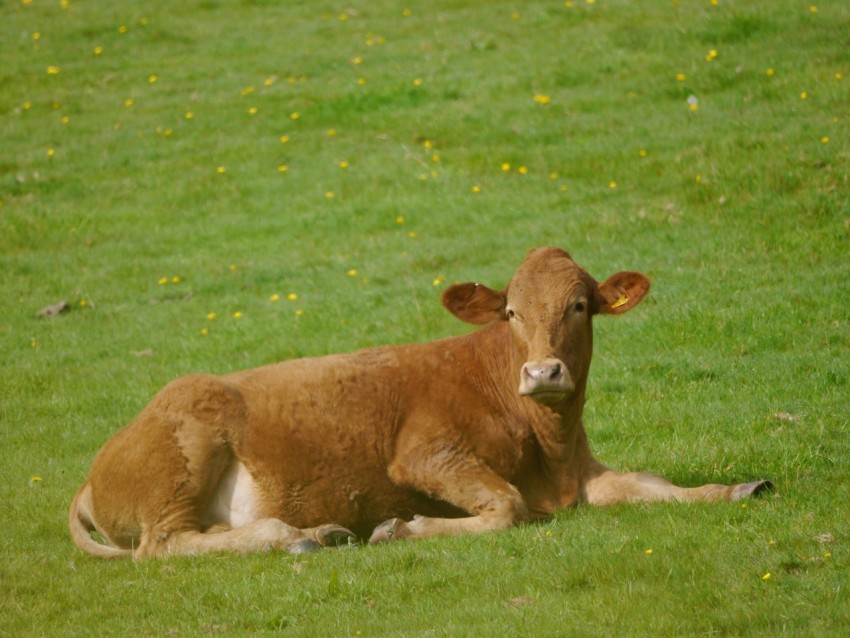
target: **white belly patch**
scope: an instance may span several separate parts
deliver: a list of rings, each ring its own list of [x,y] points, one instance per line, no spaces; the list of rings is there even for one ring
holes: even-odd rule
[[[222,476],[204,515],[204,522],[205,526],[220,524],[233,528],[243,527],[252,523],[258,519],[258,503],[254,481],[247,469],[240,461],[235,460]]]

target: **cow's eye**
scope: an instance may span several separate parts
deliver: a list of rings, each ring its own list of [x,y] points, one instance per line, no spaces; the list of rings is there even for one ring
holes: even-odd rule
[[[581,313],[585,312],[586,308],[586,306],[585,302],[581,301],[575,303],[574,307],[574,311],[577,313]]]

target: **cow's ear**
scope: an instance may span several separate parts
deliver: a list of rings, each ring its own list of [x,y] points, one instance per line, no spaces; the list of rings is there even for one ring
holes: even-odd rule
[[[463,321],[473,324],[480,325],[507,318],[505,312],[506,298],[504,293],[495,291],[481,284],[469,283],[464,283],[451,286],[442,293],[442,303],[450,312]]]
[[[650,287],[649,279],[639,272],[618,272],[599,285],[600,302],[598,312],[602,314],[622,314],[637,305],[647,293]]]

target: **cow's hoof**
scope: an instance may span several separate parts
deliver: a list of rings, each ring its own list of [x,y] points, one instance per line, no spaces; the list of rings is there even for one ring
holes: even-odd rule
[[[369,544],[373,544],[390,541],[399,540],[408,536],[407,524],[402,520],[397,518],[393,518],[382,523],[375,528],[369,540]]]
[[[768,492],[772,492],[774,488],[773,483],[768,480],[763,480],[737,485],[733,491],[732,498],[735,501],[750,497],[762,495]]]
[[[315,535],[316,539],[321,546],[334,548],[341,547],[353,546],[358,543],[358,539],[354,533],[344,527],[334,524],[327,524],[316,528]]]
[[[304,554],[319,551],[322,549],[322,545],[315,541],[310,539],[304,539],[291,544],[287,547],[287,551],[292,554]]]

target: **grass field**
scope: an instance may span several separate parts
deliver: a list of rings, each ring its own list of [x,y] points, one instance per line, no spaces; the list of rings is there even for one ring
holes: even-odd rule
[[[847,3],[782,0],[394,2],[150,1],[0,0],[0,510],[0,636],[283,634],[297,636],[845,636],[850,630],[850,426],[850,7]],[[650,298],[622,319],[599,318],[585,422],[597,457],[618,469],[652,470],[684,485],[772,478],[776,495],[742,504],[636,506],[564,511],[547,523],[501,533],[308,555],[217,556],[136,563],[98,561],[73,548],[66,529],[66,510],[99,447],[168,381],[189,371],[220,373],[288,358],[459,334],[468,329],[439,307],[439,293],[450,282],[472,280],[503,286],[531,246],[562,245],[599,280],[618,270],[642,270],[654,281]],[[64,299],[71,309],[54,318],[36,318],[39,309]]]

